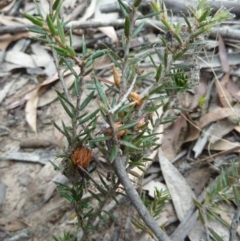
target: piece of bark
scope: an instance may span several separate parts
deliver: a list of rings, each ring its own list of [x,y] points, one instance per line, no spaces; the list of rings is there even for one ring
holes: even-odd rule
[[[21,140],[20,144],[20,148],[24,149],[27,148],[34,148],[32,149],[41,148],[47,148],[52,146],[56,146],[57,144],[48,140],[40,139],[23,139],[25,140]]]

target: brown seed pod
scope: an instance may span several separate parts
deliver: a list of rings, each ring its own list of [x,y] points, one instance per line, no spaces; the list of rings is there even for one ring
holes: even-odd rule
[[[85,147],[81,147],[77,149],[76,149],[72,155],[71,159],[73,164],[73,165],[82,167],[83,168],[87,168],[89,164],[92,159],[92,151],[89,149]]]
[[[121,78],[117,69],[114,65],[113,68],[113,72],[114,82],[117,87],[120,87],[121,79]]]
[[[140,95],[135,92],[131,92],[130,95],[130,100],[135,103],[136,108],[137,107],[140,107],[143,102],[140,96]]]
[[[116,122],[115,124],[114,122],[114,127],[116,134],[117,138],[119,138],[123,136],[123,135],[127,133],[127,130],[122,130],[118,131],[118,127],[119,129],[122,125],[122,123],[120,122]],[[110,127],[109,127],[103,132],[110,136],[112,136],[112,131]]]

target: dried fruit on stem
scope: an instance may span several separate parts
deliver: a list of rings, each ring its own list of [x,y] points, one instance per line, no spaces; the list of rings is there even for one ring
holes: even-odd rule
[[[71,157],[72,163],[76,166],[81,166],[83,168],[87,168],[89,164],[92,159],[92,151],[89,149],[85,147],[81,147],[77,149],[76,149],[72,155],[72,159]]]
[[[130,98],[131,102],[134,102],[136,107],[140,107],[141,106],[143,102],[140,96],[140,95],[135,92],[131,92],[130,94]]]
[[[121,79],[121,78],[117,69],[114,65],[113,68],[113,72],[114,82],[117,87],[120,87]]]
[[[114,127],[116,134],[117,138],[119,138],[123,136],[123,135],[127,133],[127,130],[122,130],[118,131],[118,127],[119,129],[122,125],[122,123],[120,122],[116,122],[115,124],[114,122]],[[109,127],[103,132],[110,136],[112,136],[112,131],[110,127]]]

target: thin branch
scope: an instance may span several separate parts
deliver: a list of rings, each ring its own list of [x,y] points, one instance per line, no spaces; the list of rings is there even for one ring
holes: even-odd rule
[[[74,103],[70,95],[69,94],[68,89],[65,82],[60,66],[59,66],[57,54],[55,49],[52,46],[51,50],[53,54],[53,58],[56,66],[59,79],[64,92],[64,94],[68,101],[72,104]]]
[[[123,27],[126,20],[122,19],[117,19],[119,20],[109,20],[111,21],[106,20],[98,21],[100,20],[96,20],[80,21],[82,22],[77,21],[73,21],[69,23],[65,26],[65,30],[69,30],[70,28],[75,29],[84,29],[95,28],[111,26],[116,27]],[[7,33],[11,34],[23,32],[27,32],[30,28],[41,29],[41,28],[31,24],[27,24],[27,25],[8,26],[0,27],[0,34],[7,34]],[[156,20],[151,20],[152,23],[158,27],[163,28],[164,28],[164,26],[160,21]],[[136,26],[140,25],[143,21],[144,20],[137,20],[134,25]],[[152,26],[151,24],[147,23],[146,22],[146,26]]]
[[[133,205],[138,212],[141,217],[146,224],[152,231],[158,239],[158,240],[163,241],[170,241],[170,239],[157,224],[153,218],[149,213],[147,209],[142,202],[137,192],[133,186],[125,170],[125,166],[123,164],[122,159],[120,155],[118,155],[113,163],[113,164],[115,171],[121,182],[124,188],[126,193],[131,201]]]
[[[111,115],[112,114],[120,108],[124,103],[125,102],[132,91],[137,79],[137,75],[135,75],[131,84],[126,93],[122,98],[118,104],[113,108],[108,111]]]
[[[157,224],[146,208],[134,187],[133,186],[126,171],[123,160],[124,158],[120,155],[119,151],[115,159],[112,164],[117,175],[121,183],[122,184],[127,195],[131,201],[133,205],[138,212],[140,216],[146,224],[152,231],[159,241],[170,241],[170,239]],[[118,141],[119,142],[117,138],[116,133],[112,119],[110,113],[107,117],[108,125],[109,123],[112,133],[112,140],[114,145],[118,145]]]

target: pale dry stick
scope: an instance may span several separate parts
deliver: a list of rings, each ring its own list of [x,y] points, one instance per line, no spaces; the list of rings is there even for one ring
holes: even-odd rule
[[[60,66],[59,66],[57,54],[55,49],[52,46],[51,50],[53,54],[53,58],[56,66],[59,79],[61,83],[61,85],[63,89],[64,94],[68,101],[73,105],[74,105],[74,103],[71,97],[68,92],[68,89],[65,82]]]
[[[133,89],[137,79],[137,75],[135,75],[130,86],[127,91],[125,95],[124,93],[124,95],[118,104],[113,108],[109,110],[108,109],[108,113],[112,114],[118,110],[126,101]]]
[[[136,14],[136,10],[134,7],[132,13],[130,16],[130,24],[128,32],[129,32],[130,36],[125,36],[126,41],[124,51],[123,63],[122,72],[122,82],[120,88],[120,93],[122,94],[126,92],[127,84],[128,81],[127,80],[126,73],[127,75],[128,64],[130,48],[130,41],[133,27],[135,19]]]

